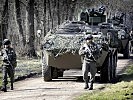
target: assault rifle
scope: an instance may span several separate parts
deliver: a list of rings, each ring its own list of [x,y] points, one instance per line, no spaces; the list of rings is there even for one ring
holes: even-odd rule
[[[95,62],[96,60],[92,52],[86,43],[84,44],[85,50],[85,51],[89,53],[90,57],[92,57]]]
[[[5,49],[6,58],[7,62],[8,62],[12,69],[12,71],[14,67],[13,66],[10,61],[6,50]]]

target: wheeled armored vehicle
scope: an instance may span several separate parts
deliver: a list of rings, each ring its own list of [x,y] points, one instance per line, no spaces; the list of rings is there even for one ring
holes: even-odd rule
[[[121,14],[121,16],[115,16],[110,19],[107,19],[105,13],[104,15],[105,10],[106,9],[102,7],[102,9],[100,8],[97,10],[92,9],[91,11],[89,8],[88,12],[86,9],[86,12],[82,12],[80,16],[80,20],[83,21],[84,21],[90,25],[90,27],[95,28],[92,30],[96,30],[95,26],[96,28],[98,25],[99,24],[101,28],[100,29],[99,31],[101,31],[106,34],[107,32],[108,34],[108,31],[111,31],[109,30],[113,31],[113,35],[115,35],[116,43],[117,44],[118,42],[117,50],[118,48],[118,53],[124,54],[123,55],[124,58],[128,58],[130,57],[131,47],[131,36],[130,36],[128,28],[123,24],[123,20],[124,14]]]
[[[94,40],[98,45],[98,47],[100,51],[100,55],[98,59],[96,60],[97,64],[97,73],[99,73],[101,78],[101,81],[106,82],[108,82],[112,80],[116,77],[117,57],[117,48],[113,47],[114,45],[112,44],[115,44],[114,35],[110,34],[103,34],[103,33],[98,31],[97,33],[93,32],[91,28],[83,22],[81,21],[72,21],[64,23],[54,32],[52,32],[46,35],[42,45],[42,72],[44,80],[45,81],[49,81],[55,78],[62,77],[65,70],[74,69],[81,69],[82,67],[82,63],[81,56],[79,56],[78,52],[81,45],[81,44],[85,42],[84,39],[87,31],[88,34],[92,34],[94,38]]]
[[[129,59],[132,50],[131,49],[132,45],[131,47],[131,42],[132,38],[130,34],[128,33],[130,33],[128,28],[125,26],[124,26],[122,22],[124,21],[120,22],[120,19],[119,21],[117,17],[117,21],[116,19],[110,19],[109,22],[113,24],[113,28],[119,32],[117,32],[118,34],[118,44],[119,42],[118,48],[118,52],[124,55],[122,56],[127,59],[128,57]]]

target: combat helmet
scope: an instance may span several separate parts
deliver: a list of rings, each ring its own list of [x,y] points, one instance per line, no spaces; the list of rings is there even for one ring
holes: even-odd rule
[[[10,40],[8,39],[4,39],[3,44],[3,45],[7,45],[11,44]]]

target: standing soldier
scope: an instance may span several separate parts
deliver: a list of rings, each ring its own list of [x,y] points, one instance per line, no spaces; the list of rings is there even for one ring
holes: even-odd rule
[[[85,85],[84,89],[94,90],[93,89],[93,84],[95,77],[96,71],[97,73],[96,62],[97,57],[98,59],[99,51],[97,45],[91,40],[93,40],[93,36],[91,34],[87,34],[85,38],[86,42],[80,47],[79,54],[80,55],[83,57],[82,67],[83,79],[85,81]],[[90,79],[88,79],[88,72],[90,72]],[[89,86],[88,84],[89,81]]]
[[[1,89],[1,91],[7,92],[7,86],[6,85],[8,84],[7,75],[7,73],[10,79],[11,85],[11,90],[13,90],[14,75],[14,71],[17,63],[16,60],[16,54],[12,47],[11,46],[10,47],[11,43],[8,39],[4,39],[3,43],[3,47],[4,47],[1,52],[1,54],[3,62],[2,66],[3,78],[3,85]]]

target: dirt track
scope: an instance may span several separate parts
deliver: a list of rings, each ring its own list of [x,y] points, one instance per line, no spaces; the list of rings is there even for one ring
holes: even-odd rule
[[[17,82],[15,82],[15,86],[13,91],[9,90],[5,94],[4,92],[0,92],[0,100],[70,100],[74,97],[77,96],[82,93],[88,92],[88,90],[84,90],[84,82],[83,82],[81,77],[78,78],[74,76],[82,76],[81,73],[81,71],[77,70],[72,70],[70,71],[66,71],[64,77],[62,78],[52,80],[54,81],[48,82],[44,82],[42,78],[42,77],[33,78],[29,78],[25,80]],[[128,64],[133,62],[133,59],[125,59],[125,60],[120,58],[118,61],[118,64],[117,73],[120,74],[123,68]],[[97,90],[103,88],[105,84],[100,84],[97,79],[96,82],[94,85],[94,90],[92,91]]]

